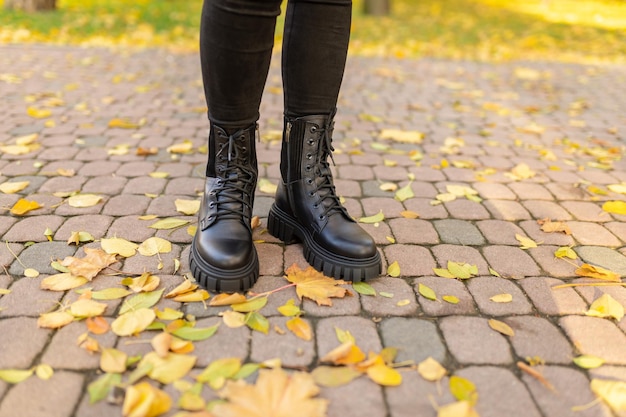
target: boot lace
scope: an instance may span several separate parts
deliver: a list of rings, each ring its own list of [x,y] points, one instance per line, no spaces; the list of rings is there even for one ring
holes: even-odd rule
[[[239,130],[228,137],[228,142],[220,144],[220,148],[216,156],[222,161],[226,161],[226,166],[220,165],[216,183],[217,187],[213,191],[216,195],[217,215],[221,218],[249,218],[252,211],[251,195],[254,189],[256,176],[254,171],[248,162],[248,156],[242,155],[247,149],[236,142],[245,139],[245,130]]]

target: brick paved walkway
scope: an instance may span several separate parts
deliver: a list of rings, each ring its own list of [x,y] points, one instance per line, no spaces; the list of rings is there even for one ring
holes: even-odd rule
[[[363,225],[376,239],[386,265],[398,261],[401,277],[382,277],[371,282],[375,289],[394,294],[393,298],[358,296],[335,301],[333,308],[321,308],[308,301],[302,303],[316,335],[309,343],[291,336],[222,327],[213,338],[197,344],[198,368],[217,358],[236,355],[253,362],[280,357],[286,367],[314,367],[319,357],[337,345],[334,327],[350,330],[363,350],[392,346],[400,349],[398,360],[421,361],[431,355],[451,372],[475,382],[479,395],[477,410],[482,417],[514,417],[611,416],[601,403],[576,413],[570,409],[593,401],[590,378],[626,379],[626,322],[585,316],[590,304],[605,292],[626,306],[626,287],[550,288],[557,283],[586,281],[575,276],[575,267],[553,256],[559,246],[573,246],[580,259],[626,275],[626,217],[602,211],[604,200],[626,200],[626,195],[608,191],[607,186],[626,182],[625,135],[626,68],[540,63],[489,64],[354,58],[349,61],[335,132],[336,184],[351,214],[356,218],[384,212],[384,222]],[[17,194],[0,194],[0,205],[5,211],[0,220],[0,260],[6,267],[0,285],[11,293],[0,297],[0,369],[29,367],[44,362],[56,370],[50,382],[33,377],[13,387],[0,381],[0,417],[79,417],[121,415],[120,407],[103,403],[89,405],[85,387],[96,377],[99,358],[75,346],[85,326],[76,322],[58,331],[37,329],[37,316],[77,297],[74,292],[55,293],[38,289],[41,278],[54,272],[49,262],[83,251],[65,243],[72,231],[87,231],[97,238],[119,236],[139,243],[154,235],[173,241],[173,252],[162,256],[164,268],[158,271],[155,259],[138,255],[117,265],[126,273],[148,270],[160,275],[166,288],[177,285],[188,268],[189,236],[184,229],[172,233],[150,229],[139,215],[177,216],[175,198],[195,198],[202,186],[205,155],[199,152],[177,156],[167,152],[166,147],[189,139],[196,150],[204,144],[207,130],[197,56],[153,51],[127,54],[95,49],[2,46],[0,50],[0,142],[6,144],[23,135],[39,133],[40,148],[24,155],[1,154],[0,182],[30,180],[30,186]],[[329,416],[407,417],[436,415],[429,396],[441,405],[452,401],[444,379],[441,397],[436,384],[424,381],[414,370],[405,370],[401,387],[383,389],[363,377],[342,388],[323,389],[322,396],[331,400]],[[281,285],[283,269],[295,262],[305,266],[299,244],[285,247],[263,231],[272,196],[257,191],[255,212],[263,222],[257,234],[262,276],[255,290],[273,289]],[[270,140],[281,130],[282,100],[278,65],[273,65],[262,107],[261,133],[265,140],[259,145],[260,176],[276,183],[279,177],[279,142]],[[445,267],[450,260],[477,265],[480,276],[463,282],[434,276],[433,267]],[[377,140],[382,129],[418,130],[426,134],[422,145]],[[475,202],[462,197],[436,206],[431,202],[451,184],[474,188],[483,201]],[[79,190],[104,196],[103,202],[90,208],[71,208],[58,193]],[[219,323],[217,308],[161,302],[196,316],[202,325]],[[551,391],[515,365],[531,356],[546,362],[537,368],[556,389]],[[379,187],[384,181],[406,186],[412,173],[414,197],[400,203]],[[110,332],[98,338],[102,347],[115,346],[130,353],[146,353],[150,345],[125,343]],[[296,295],[293,291],[276,294],[262,311],[274,325],[285,323],[275,308]],[[571,362],[580,353],[599,356],[607,362],[598,369],[582,370]],[[19,218],[7,211],[22,196],[44,206]],[[542,233],[536,220],[566,221],[573,234]],[[416,291],[421,282],[441,295],[456,295],[458,304],[427,300]],[[502,336],[486,324],[491,317],[508,323],[515,332],[514,337]],[[517,182],[506,174],[523,162],[537,175]],[[135,129],[109,128],[109,120],[122,117],[143,124]],[[52,117],[37,120],[26,114],[29,106],[52,109]],[[93,281],[95,290],[117,285],[119,277],[102,276]],[[516,233],[536,240],[538,248],[521,250]],[[513,295],[511,303],[495,303],[489,298],[502,292]],[[160,149],[155,156],[136,156],[137,147]],[[118,145],[129,145],[130,152],[121,156],[108,152]],[[37,279],[23,277],[25,266],[42,272]],[[120,303],[110,301],[105,315],[113,318]],[[403,218],[403,209],[418,212],[419,219]],[[75,176],[58,176],[58,168],[75,170]],[[167,178],[152,178],[149,173],[168,172]],[[174,274],[174,259],[180,259],[181,269]],[[490,268],[503,277],[491,276]]]

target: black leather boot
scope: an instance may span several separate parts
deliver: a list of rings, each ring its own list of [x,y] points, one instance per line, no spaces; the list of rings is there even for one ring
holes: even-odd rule
[[[268,229],[271,234],[287,243],[302,241],[305,258],[316,269],[328,276],[357,282],[378,276],[381,271],[381,259],[373,240],[349,215],[336,194],[328,158],[332,158],[332,143],[333,115],[313,115],[294,119],[286,118],[283,138],[281,160],[281,173],[283,181],[278,186],[275,202],[270,210],[268,220]]]
[[[259,268],[257,253],[252,240],[251,220],[254,195],[258,173],[255,146],[256,124],[229,135],[219,126],[212,125],[209,140],[209,159],[204,194],[199,214],[199,222],[197,231],[191,246],[190,259],[190,267],[193,275],[202,286],[209,290],[227,292],[244,291],[251,287],[258,278]]]

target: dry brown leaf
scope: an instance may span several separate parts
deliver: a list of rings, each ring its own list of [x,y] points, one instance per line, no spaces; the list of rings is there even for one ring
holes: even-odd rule
[[[552,220],[545,218],[547,219],[537,220],[537,223],[541,226],[541,230],[547,233],[554,233],[559,232],[563,233],[567,235],[571,235],[572,234],[571,230],[568,225],[564,222],[559,221],[555,222],[551,221]]]
[[[289,374],[279,368],[268,370],[261,370],[255,385],[249,385],[243,381],[232,382],[228,381],[224,389],[219,394],[226,402],[216,404],[212,411],[216,417],[248,416],[261,417],[293,416],[304,417],[325,417],[328,404],[327,400],[314,398],[320,391],[310,374],[302,372],[296,372]]]
[[[346,294],[347,290],[337,285],[341,284],[345,284],[345,281],[333,279],[325,276],[310,266],[304,271],[299,268],[296,264],[294,264],[286,270],[287,275],[285,277],[288,281],[296,284],[296,292],[299,298],[306,297],[312,299],[319,305],[323,305],[332,306],[331,297],[343,298]]]
[[[576,269],[575,273],[580,276],[614,282],[621,282],[620,275],[614,272],[604,268],[585,263]]]
[[[519,361],[517,363],[517,367],[523,371],[539,381],[544,386],[552,391],[556,391],[555,390],[554,386],[537,370],[523,362]]]
[[[94,249],[86,247],[84,249],[86,254],[85,258],[67,257],[61,262],[61,265],[67,267],[72,275],[79,277],[83,277],[91,280],[103,269],[116,262],[116,258],[115,255],[110,255],[100,249]]]
[[[229,293],[221,293],[212,298],[208,305],[213,306],[225,306],[242,303],[246,302],[246,298],[243,294],[237,293],[227,294]]]

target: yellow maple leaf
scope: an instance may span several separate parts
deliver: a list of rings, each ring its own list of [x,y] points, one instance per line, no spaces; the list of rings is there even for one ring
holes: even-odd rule
[[[91,281],[101,270],[116,262],[116,257],[107,253],[100,249],[94,249],[85,247],[84,250],[87,255],[83,258],[78,258],[71,256],[65,258],[60,265],[67,267],[72,275],[86,278]]]
[[[224,389],[220,392],[220,396],[226,400],[226,402],[216,404],[212,411],[216,417],[239,416],[262,417],[290,416],[307,417],[325,417],[328,403],[325,399],[312,398],[319,394],[319,389],[310,374],[302,372],[296,372],[288,374],[279,368],[269,370],[261,370],[255,385],[250,385],[242,381],[228,381]]]
[[[345,281],[332,279],[326,276],[309,266],[306,270],[302,270],[295,264],[294,264],[286,270],[287,275],[285,277],[288,281],[296,284],[296,292],[299,298],[307,297],[315,301],[319,305],[323,305],[332,306],[331,297],[343,298],[346,294],[347,290],[337,285],[341,284],[345,284]]]

